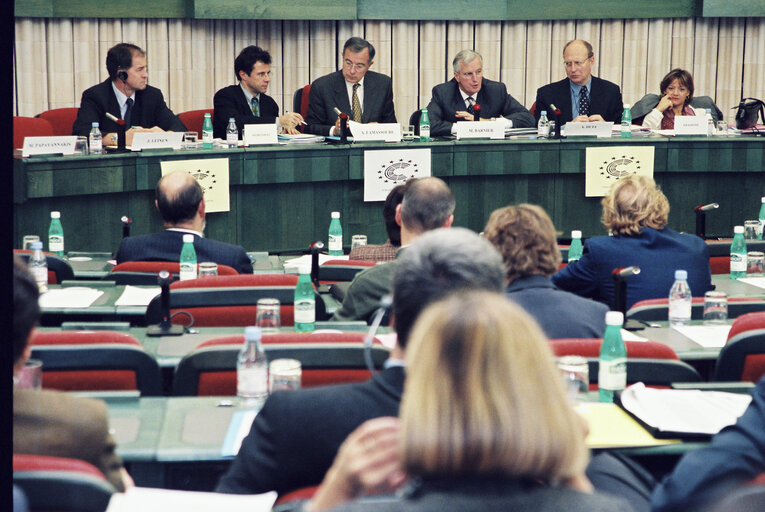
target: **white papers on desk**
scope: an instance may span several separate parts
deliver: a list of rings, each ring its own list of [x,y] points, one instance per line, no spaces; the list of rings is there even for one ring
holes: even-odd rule
[[[745,278],[739,278],[738,281],[745,283],[749,285],[764,289],[765,289],[765,277],[749,277]]]
[[[249,432],[256,415],[258,411],[254,410],[243,410],[236,412],[232,415],[227,433],[222,446],[221,453],[222,456],[237,456],[242,442]]]
[[[312,255],[308,254],[285,261],[283,265],[285,269],[295,269],[300,268],[301,265],[307,265],[310,267],[312,263]],[[349,260],[349,255],[332,256],[319,253],[319,265],[331,260]]]
[[[322,136],[310,134],[304,134],[279,134],[278,139],[279,143],[284,144],[296,144],[319,143],[324,141],[324,137]]]
[[[689,326],[673,326],[672,328],[689,338],[696,343],[705,348],[722,348],[726,343],[728,334],[731,327],[730,325],[699,325]]]
[[[623,407],[650,426],[664,432],[704,434],[714,435],[723,428],[734,423],[744,412],[751,401],[751,395],[713,391],[689,390],[676,390],[648,388],[642,383],[637,383],[625,389],[620,396]]]
[[[206,492],[183,491],[153,488],[133,487],[122,493],[113,493],[106,512],[132,512],[140,510],[142,512],[165,512],[169,510],[181,510],[185,512],[217,512],[221,510],[228,512],[249,512],[270,511],[274,505],[277,495],[275,491],[257,495],[241,495]]]
[[[91,306],[104,292],[98,289],[83,287],[68,287],[48,291],[39,297],[39,306],[44,309],[47,308],[86,308]]]
[[[620,329],[623,342],[624,341],[632,341],[645,342],[649,339],[639,336],[633,332],[625,329]]]
[[[161,293],[161,287],[142,287],[127,285],[119,298],[115,303],[116,306],[148,306],[152,299]]]

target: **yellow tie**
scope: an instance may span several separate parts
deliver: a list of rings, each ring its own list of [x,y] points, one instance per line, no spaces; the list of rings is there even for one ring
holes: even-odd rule
[[[352,104],[352,109],[353,121],[361,123],[362,121],[362,110],[361,105],[359,99],[357,95],[357,90],[361,84],[357,83],[353,85]]]

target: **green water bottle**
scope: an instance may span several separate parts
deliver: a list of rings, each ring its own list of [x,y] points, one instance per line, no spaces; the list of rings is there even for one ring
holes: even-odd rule
[[[598,377],[599,396],[600,402],[613,402],[614,392],[623,390],[626,386],[626,364],[627,360],[626,349],[621,336],[621,329],[624,317],[623,313],[618,311],[610,311],[606,313],[606,329],[600,351]]]
[[[343,255],[343,235],[340,220],[340,212],[334,210],[331,214],[331,221],[328,233],[328,254],[331,256],[339,256]]]
[[[621,122],[621,138],[631,138],[631,131],[632,117],[630,108],[630,104],[625,103],[623,106],[623,112]]]
[[[294,327],[296,332],[312,332],[315,328],[315,306],[316,302],[314,289],[310,276],[310,266],[306,265],[300,267],[300,272],[294,295]]]
[[[197,258],[194,246],[194,235],[190,234],[183,234],[183,245],[180,256],[180,281],[188,280],[197,278]]]
[[[210,113],[205,113],[204,118],[202,133],[203,149],[213,149],[213,127]]]
[[[744,238],[744,226],[734,226],[734,236],[731,244],[730,255],[730,278],[733,279],[745,278],[747,274],[747,253],[746,242]]]
[[[571,233],[572,240],[568,252],[567,262],[569,263],[580,259],[583,253],[583,248],[581,240],[582,234],[580,230],[573,230]]]
[[[765,230],[765,197],[761,197],[761,207],[759,211],[759,215],[758,218],[759,222],[758,229],[758,239],[763,241],[763,233]]]
[[[430,142],[430,123],[427,108],[423,108],[421,112],[420,120],[419,125],[419,142]]]
[[[50,214],[51,220],[48,234],[49,252],[56,254],[60,257],[64,257],[64,234],[62,225],[60,219],[60,211],[51,211]]]

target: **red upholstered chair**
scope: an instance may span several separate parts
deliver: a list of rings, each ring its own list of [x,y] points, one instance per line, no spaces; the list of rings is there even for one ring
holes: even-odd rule
[[[119,285],[157,285],[157,274],[162,270],[166,270],[172,274],[175,279],[178,279],[180,263],[178,262],[142,261],[132,261],[121,263],[113,267],[109,275],[103,279],[112,280]],[[225,265],[218,265],[218,275],[238,275],[238,272],[232,267]]]
[[[51,125],[53,129],[53,134],[57,136],[73,135],[73,124],[76,119],[79,109],[76,107],[69,107],[67,108],[60,108],[47,110],[37,115],[37,117],[48,121]]]
[[[309,95],[311,84],[305,86],[296,90],[293,97],[293,112],[299,112],[304,119],[307,117],[309,102]],[[306,126],[298,124],[297,128],[302,132]]]
[[[352,281],[357,273],[367,268],[376,266],[376,261],[358,260],[330,260],[319,266],[319,281],[323,284],[329,284],[344,281]]]
[[[297,502],[311,499],[318,489],[318,486],[311,486],[298,489],[279,496],[274,505],[273,512],[279,512],[282,510],[286,512],[293,509]]]
[[[722,275],[729,274],[730,270],[730,256],[710,256],[710,267],[712,275]]]
[[[536,109],[536,102],[534,101],[532,105],[529,110],[529,112],[532,114],[530,115],[535,115]]]
[[[157,361],[147,353],[136,339],[128,333],[113,331],[34,331],[31,342],[33,358],[40,359],[43,363],[43,388],[55,389],[63,391],[114,391],[139,390],[143,396],[160,396],[162,392],[161,375]]]
[[[262,341],[268,359],[289,358],[300,360],[302,367],[302,387],[312,387],[322,385],[364,381],[371,377],[364,360],[364,333],[281,333],[264,335]],[[244,342],[244,335],[232,335],[212,339],[202,343],[183,358],[176,369],[172,393],[177,396],[216,395],[236,395],[236,367],[238,354]],[[375,339],[372,348],[372,358],[376,368],[380,368],[390,352]]]
[[[649,321],[666,321],[668,318],[668,298],[659,298],[640,301],[636,302],[626,313],[625,318],[630,319]],[[765,311],[765,299],[750,297],[730,297],[728,300],[728,318],[735,318],[746,313],[761,311]],[[704,297],[692,297],[692,320],[702,320],[703,314]]]
[[[74,273],[72,267],[67,261],[52,253],[43,251],[45,256],[48,269],[48,284],[59,284],[65,280],[74,280]],[[31,250],[15,249],[12,251],[27,263],[32,252]]]
[[[200,141],[201,139],[205,113],[210,113],[213,117],[213,109],[202,109],[198,110],[195,110],[183,112],[178,114],[179,119],[181,120],[186,127],[188,131],[192,131],[197,132]]]
[[[110,499],[115,490],[98,468],[87,462],[81,460],[68,458],[26,454],[13,454],[13,482],[23,490],[27,498],[31,512],[54,511],[89,512],[103,512],[107,507]]]
[[[13,116],[13,137],[14,149],[22,149],[25,137],[34,136],[54,136],[54,129],[50,122],[44,119],[33,117]]]
[[[742,315],[735,320],[729,332],[726,344],[721,351],[717,360],[714,375],[714,381],[747,381],[755,383],[765,374],[765,312]]]

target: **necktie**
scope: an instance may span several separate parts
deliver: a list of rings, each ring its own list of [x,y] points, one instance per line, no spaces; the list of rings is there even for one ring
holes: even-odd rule
[[[474,115],[474,108],[473,108],[476,102],[474,98],[470,95],[466,100],[468,103],[467,112],[471,114],[472,115]]]
[[[360,102],[357,93],[358,88],[361,87],[359,83],[353,84],[352,103],[352,111],[353,121],[361,123],[362,121],[362,110]]]
[[[131,125],[131,120],[132,108],[134,101],[132,98],[127,98],[126,103],[127,106],[123,120],[125,121],[127,130],[128,129],[130,129]]]
[[[259,103],[258,98],[254,97],[251,100],[251,107],[252,113],[255,117],[259,117]]]
[[[585,115],[589,116],[590,103],[587,94],[587,87],[583,85],[580,90],[579,101],[579,115]]]

